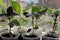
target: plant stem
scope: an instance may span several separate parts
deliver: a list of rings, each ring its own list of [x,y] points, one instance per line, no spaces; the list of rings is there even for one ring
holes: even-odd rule
[[[19,26],[18,31],[21,31],[19,29],[21,29],[21,19],[22,7],[21,8],[21,12],[19,12],[19,22],[20,26]]]
[[[19,15],[19,25],[20,23],[18,30],[18,32],[20,28],[21,30],[21,15]]]
[[[10,32],[9,35],[10,33],[10,38],[14,36],[13,35],[11,32],[11,26],[10,28]],[[9,17],[9,21],[10,23],[10,19]]]
[[[32,16],[32,28],[33,26],[32,36],[34,33],[34,16]]]
[[[57,20],[58,14],[55,14],[55,17],[53,27],[53,32],[55,32],[57,24],[56,22]]]
[[[14,36],[13,35],[11,32],[11,26],[10,28],[10,32],[9,35],[10,33],[10,38]]]
[[[2,27],[6,28],[5,27],[5,23],[3,21]]]
[[[37,22],[38,24],[37,17],[36,19],[36,23],[35,27],[39,26],[38,25]]]

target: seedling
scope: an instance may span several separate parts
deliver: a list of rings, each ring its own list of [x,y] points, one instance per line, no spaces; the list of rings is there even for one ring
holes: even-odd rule
[[[46,35],[43,35],[46,36],[47,38],[44,38],[43,36],[44,40],[46,39],[49,39],[50,40],[51,39],[51,40],[59,40],[59,38],[58,38],[58,34],[56,33],[56,29],[57,29],[57,17],[59,16],[60,10],[56,10],[54,11],[51,9],[48,10],[48,12],[52,18],[53,17],[54,23],[53,23],[52,31],[49,31],[49,33],[46,34]],[[50,37],[50,38],[49,37]],[[51,39],[52,38],[52,39]],[[55,39],[56,38],[56,39]]]
[[[43,15],[47,10],[47,8],[43,9],[45,10],[40,11],[40,9],[36,6],[32,6],[32,13],[24,12],[23,14],[27,17],[31,17],[32,19],[32,25],[33,29],[32,30],[33,30],[32,34],[34,35],[34,28],[37,27],[37,21],[41,15]],[[34,20],[36,17],[36,25],[34,25]],[[29,29],[29,33],[30,31],[31,29]]]
[[[48,9],[48,13],[53,17],[54,21],[52,29],[53,29],[52,32],[54,32],[54,34],[57,28],[57,17],[59,16],[60,10],[55,10],[54,13],[52,9]]]
[[[15,1],[11,1],[10,3],[16,13],[18,13],[19,19],[19,26],[18,30],[20,33],[21,29],[20,31],[21,27],[22,26],[28,22],[26,19],[25,20],[22,14],[23,12],[28,10],[30,8],[28,7],[22,9],[21,5],[17,2]]]
[[[55,32],[57,28],[57,17],[59,16],[60,10],[56,10],[53,14],[55,14],[51,16],[54,17],[55,17],[54,20],[53,28],[53,32]]]
[[[8,18],[9,22],[8,24],[10,28],[10,33],[9,31],[10,37],[13,37],[13,35],[11,31],[11,29],[14,25],[14,24],[11,20],[12,18],[10,17],[13,17],[19,14],[15,14],[17,13],[13,12],[13,9],[10,5],[10,7],[8,7],[6,12],[8,12],[4,14],[0,14],[1,18],[2,17]],[[2,20],[2,22],[4,21],[6,20]]]

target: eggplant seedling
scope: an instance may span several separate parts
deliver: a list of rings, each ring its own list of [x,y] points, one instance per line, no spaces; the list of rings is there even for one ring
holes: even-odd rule
[[[59,37],[57,33],[56,34],[57,24],[57,17],[59,16],[60,10],[55,10],[53,13],[52,10],[50,10],[49,13],[51,16],[52,17],[53,17],[54,22],[52,27],[52,31],[51,31],[42,37],[42,40],[59,40]]]
[[[32,13],[24,12],[23,14],[27,17],[31,17],[32,19],[32,27],[33,27],[32,31],[33,29],[32,33],[34,36],[34,31],[35,27],[38,27],[37,22],[37,21],[40,17],[41,15],[42,17],[43,13],[44,15],[47,10],[47,8],[43,9],[45,10],[40,11],[40,9],[36,6],[32,6]],[[36,25],[34,25],[34,20],[36,17]],[[30,31],[30,30],[29,29],[29,31]]]
[[[10,37],[13,37],[13,35],[11,31],[11,29],[14,25],[12,21],[11,23],[11,19],[15,16],[19,14],[16,14],[14,11],[13,13],[13,9],[10,5],[10,7],[8,7],[6,12],[8,12],[4,14],[0,14],[1,17],[4,17],[8,19],[9,21],[8,26],[9,24],[10,29],[10,33],[9,31]],[[4,21],[3,19],[2,21]]]
[[[53,16],[54,21],[52,29],[53,29],[52,32],[54,32],[54,34],[57,28],[57,18],[60,14],[59,15],[60,11],[60,10],[55,10],[54,13],[52,9],[48,9],[49,11],[48,12],[51,16],[52,18]]]
[[[19,24],[18,30],[20,33],[21,29],[20,31],[21,27],[22,26],[27,23],[27,20],[23,18],[25,17],[22,15],[23,12],[28,10],[30,7],[23,8],[19,3],[15,1],[11,1],[10,4],[13,8],[16,13],[18,13],[19,18],[19,22],[20,26]],[[24,13],[24,15],[25,15],[25,14]]]
[[[36,6],[32,6],[32,15],[33,13],[32,20],[32,24],[34,27],[33,28],[33,35],[34,33],[34,29],[37,29],[38,27],[38,18],[39,20],[41,16],[45,14],[48,8],[44,6],[45,7],[38,9],[40,8]],[[35,17],[36,22],[35,21],[36,24],[34,26],[34,19]],[[33,16],[34,16],[34,17],[33,17]]]
[[[27,20],[23,18],[25,17],[22,15],[23,12],[28,10],[29,8],[30,7],[23,8],[19,3],[15,1],[11,1],[10,4],[13,8],[16,13],[18,13],[19,18],[18,21],[19,19],[19,24],[18,31],[20,34],[19,39],[23,40],[22,39],[22,31],[25,29],[21,30],[21,28],[22,26],[27,23]]]
[[[13,17],[19,14],[15,14],[17,13],[13,12],[13,9],[10,5],[10,7],[8,7],[7,11],[8,21],[9,19],[9,24],[8,24],[10,28],[10,33],[9,33],[11,38],[12,36],[13,38],[13,35],[11,31],[11,29],[14,25],[12,21],[11,23],[11,18],[9,17],[13,16]]]
[[[56,10],[53,14],[55,14],[51,16],[56,18],[52,18],[54,19],[53,30],[52,30],[55,34],[57,27],[57,18],[60,14],[59,15],[60,11],[60,10]]]

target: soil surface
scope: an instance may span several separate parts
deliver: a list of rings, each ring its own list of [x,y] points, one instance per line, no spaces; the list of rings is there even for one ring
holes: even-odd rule
[[[38,36],[34,35],[24,35],[25,37],[32,38],[36,38]]]
[[[10,38],[10,34],[8,33],[1,35],[4,37]],[[17,36],[13,34],[13,37],[15,37]]]

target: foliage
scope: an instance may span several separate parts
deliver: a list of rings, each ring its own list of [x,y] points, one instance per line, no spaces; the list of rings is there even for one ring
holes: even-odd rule
[[[52,11],[54,11],[50,8],[48,8],[47,12],[48,14],[52,14]]]
[[[32,6],[32,13],[35,12],[40,12],[40,9],[36,6]]]
[[[60,13],[60,10],[57,10],[53,13],[58,14]]]
[[[22,10],[20,4],[18,2],[14,1],[11,0],[10,3],[13,8],[15,12],[17,12],[20,17],[21,17],[21,10],[23,12],[27,11],[30,7],[27,7]],[[21,20],[20,23],[21,26],[25,24],[27,22],[26,19],[22,18],[19,20]]]
[[[21,7],[19,3],[14,1],[11,1],[10,3],[14,10],[15,11],[16,11],[19,15],[21,11]]]
[[[22,27],[24,25],[29,21],[27,20],[22,17],[21,20],[22,21],[20,22]]]
[[[56,9],[53,11],[53,9],[49,8],[48,7],[47,13],[50,14],[59,14],[60,12],[60,10]]]
[[[25,12],[31,8],[29,7],[27,7],[23,9],[23,12]]]
[[[42,6],[40,9],[40,14],[45,14],[47,12],[48,8],[46,6]]]
[[[46,13],[44,12],[47,12],[48,8],[44,6],[40,7],[40,8],[36,6],[32,6],[32,13],[35,12],[39,12],[35,15],[36,19],[39,19],[40,16]]]
[[[5,10],[3,8],[1,12],[3,13],[1,14],[6,14]]]
[[[13,24],[17,26],[19,26],[20,25],[18,21],[16,20],[12,20]]]

